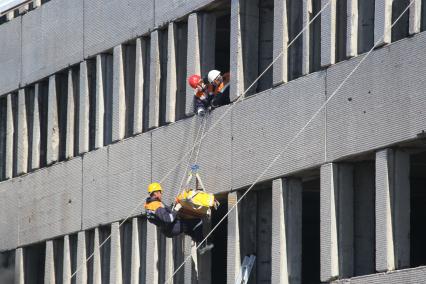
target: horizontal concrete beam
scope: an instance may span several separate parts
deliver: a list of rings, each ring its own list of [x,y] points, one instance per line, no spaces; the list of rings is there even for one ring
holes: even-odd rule
[[[409,39],[404,39],[372,52],[369,56],[327,105],[327,155],[326,160],[331,161],[346,156],[381,148],[400,141],[416,138],[418,133],[422,132],[426,123],[426,116],[418,115],[426,106],[426,101],[421,99],[422,91],[426,86],[426,81],[416,79],[416,74],[422,74],[426,72],[426,63],[424,47],[426,43],[426,33],[420,33]],[[359,62],[362,57],[356,57],[341,64],[337,64],[327,69],[327,97],[334,93],[337,88]],[[406,58],[414,58],[408,62]],[[407,97],[416,98],[412,101]]]
[[[50,75],[71,65],[77,64],[83,60],[83,31],[85,30],[83,26],[83,0],[68,1],[66,0],[58,0],[42,6],[22,16],[22,45],[21,43],[22,72],[21,85],[27,85]],[[16,50],[21,50],[17,49],[13,52],[19,54]],[[12,71],[15,67],[10,69]]]
[[[337,284],[353,284],[376,283],[383,283],[396,284],[400,283],[409,284],[416,284],[420,281],[426,278],[426,266],[424,266],[415,268],[399,270],[386,273],[378,273],[374,274],[335,281],[330,283]]]
[[[21,18],[18,18],[0,25],[0,64],[2,67],[0,71],[0,95],[6,94],[8,92],[17,90],[21,81],[21,42],[22,38],[21,33],[22,29]]]

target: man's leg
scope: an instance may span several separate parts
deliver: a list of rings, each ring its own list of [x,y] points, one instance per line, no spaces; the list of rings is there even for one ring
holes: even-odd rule
[[[204,240],[203,229],[203,221],[200,219],[194,219],[190,220],[186,220],[184,227],[185,227],[185,234],[189,235],[192,239],[192,240],[198,244],[199,244]],[[198,250],[200,254],[201,255],[202,255],[206,252],[212,249],[214,246],[212,243],[208,244],[206,240],[199,248]]]
[[[184,225],[184,230],[185,234],[189,235],[192,239],[194,241],[197,243],[201,242],[203,239],[203,223],[201,219],[188,219],[190,220],[185,220]]]
[[[214,96],[211,103],[212,107],[219,107],[230,103],[230,100],[229,87],[221,92],[220,92]]]
[[[205,114],[206,110],[206,108],[204,102],[198,98],[194,96],[194,113],[200,116],[203,116]]]

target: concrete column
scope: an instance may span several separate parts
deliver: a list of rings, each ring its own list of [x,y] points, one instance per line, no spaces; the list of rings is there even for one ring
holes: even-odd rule
[[[67,102],[66,135],[65,156],[68,160],[74,156],[74,142],[75,120],[75,106],[74,91],[75,93],[74,87],[73,72],[71,68],[68,72],[68,76],[67,97]]]
[[[336,0],[330,0],[330,4],[324,10],[321,15],[321,66],[326,67],[330,65],[335,63],[336,59],[336,20]],[[324,7],[329,1],[329,0],[321,0],[321,7]]]
[[[16,284],[24,284],[24,268],[23,249],[21,248],[17,248],[15,251],[15,263],[14,282]]]
[[[114,46],[113,55],[113,110],[112,114],[113,118],[112,123],[112,140],[113,142],[121,140],[125,137],[126,106],[124,77],[123,58],[123,54],[122,45],[119,45],[115,47]]]
[[[55,277],[54,260],[53,245],[53,241],[47,241],[46,244],[45,264],[44,279],[44,283],[47,284],[55,284]]]
[[[48,165],[53,163],[57,161],[59,156],[59,131],[58,110],[56,88],[56,75],[49,76],[48,104],[48,108],[47,113],[48,111],[47,126],[47,140],[46,161]]]
[[[166,98],[166,114],[165,119],[166,123],[170,123],[175,122],[176,110],[177,81],[176,53],[175,24],[171,22],[168,27],[168,48],[167,59],[168,57],[167,66],[167,75]]]
[[[159,118],[160,96],[160,67],[159,44],[159,38],[158,31],[156,30],[151,33],[150,59],[150,73],[149,108],[149,128],[154,128],[159,126]]]
[[[64,238],[63,257],[63,278],[62,283],[65,284],[71,284],[71,274],[72,276],[71,267],[71,260],[70,249],[69,236],[65,234]]]
[[[79,95],[79,145],[78,150],[79,148],[79,155],[89,151],[89,118],[90,104],[89,93],[88,76],[88,72],[87,63],[88,62],[84,61],[80,63],[80,78],[79,82],[80,86],[79,85],[80,90]]]
[[[386,149],[376,152],[376,271],[387,271],[409,267],[410,263],[410,192],[409,173],[410,163],[408,154],[399,150]]]
[[[331,163],[321,166],[321,180],[320,203],[320,261],[321,265],[320,272],[320,278],[322,282],[328,281],[338,277],[339,273],[338,258],[338,244],[337,203],[338,205],[337,198],[338,198],[337,185],[338,180],[337,175],[337,165]]]
[[[17,159],[16,163],[17,163],[16,167],[17,175],[25,174],[28,170],[28,136],[27,117],[26,106],[25,93],[25,89],[20,89],[18,94],[17,127]]]
[[[144,60],[146,51],[145,50],[145,44],[143,38],[136,38],[136,53],[135,76],[135,96],[134,117],[133,134],[137,134],[142,133],[143,129],[143,108],[144,86],[144,75],[145,71],[144,68],[145,64]]]
[[[278,179],[273,181],[272,196],[272,244],[279,244],[279,250],[275,246],[271,253],[272,261],[271,265],[272,271],[271,283],[301,283],[302,253],[302,185],[300,179],[290,178],[283,179]]]
[[[104,116],[105,112],[104,93],[104,77],[104,71],[103,73],[105,62],[105,56],[99,53],[96,57],[96,90],[95,94],[96,98],[95,115],[95,148],[102,148],[104,145]]]
[[[95,228],[94,233],[94,243],[93,262],[93,284],[101,284],[101,259],[100,255],[99,230],[98,228]]]
[[[348,57],[352,57],[357,56],[358,52],[358,1],[360,0],[348,0],[347,5],[347,33],[346,52],[346,56]]]
[[[414,0],[414,1],[410,8],[409,9],[409,34],[412,35],[420,32],[421,28],[421,24],[422,2],[421,0]]]
[[[165,255],[166,259],[165,260],[165,279],[166,281],[171,277],[174,272],[174,263],[173,244],[173,239],[171,238],[166,238],[165,250]],[[174,283],[173,279],[168,282],[169,284],[173,284]]]
[[[337,184],[336,184],[338,192],[337,207],[338,211],[337,212],[338,230],[339,276],[342,278],[351,278],[354,274],[354,169],[353,165],[347,164],[338,164],[337,167]]]
[[[244,80],[243,50],[242,49],[242,32],[241,5],[240,0],[231,0],[231,14],[230,43],[230,52],[231,56],[230,69],[231,76],[230,89],[230,97],[231,101],[235,99],[238,96],[243,93],[245,87]],[[285,39],[283,34],[283,43]]]
[[[32,121],[33,122],[32,129],[32,145],[30,145],[32,154],[31,157],[30,166],[30,170],[38,169],[40,166],[40,136],[41,138],[40,129],[40,121],[39,104],[40,84],[36,82],[35,86],[34,99],[34,105]]]
[[[353,167],[350,165],[330,163],[322,166],[321,171],[320,213],[321,235],[321,281],[330,281],[338,277],[351,277],[353,274],[353,176]]]
[[[392,4],[393,0],[375,0],[375,7],[374,30],[374,42],[377,46],[387,44],[391,42],[391,35],[392,13]]]
[[[305,75],[310,73],[310,41],[311,25],[307,25],[309,24],[312,13],[313,13],[312,0],[303,0],[302,22],[302,26],[307,28],[305,28],[305,30],[302,35],[303,40],[302,47],[302,75]]]
[[[41,6],[41,0],[33,0],[33,7],[36,8],[40,6]]]
[[[25,4],[27,5],[24,5],[20,7],[19,7],[18,11],[19,9],[19,14],[21,15],[28,12],[29,8],[29,4]]]
[[[139,236],[139,232],[138,219],[133,217],[132,222],[132,245],[131,264],[131,268],[130,283],[133,284],[139,284],[139,273],[141,264],[140,257]]]
[[[6,14],[6,20],[8,21],[12,21],[10,20],[14,19],[14,11],[13,10],[9,12]]]
[[[111,247],[110,270],[110,283],[113,284],[118,284],[122,283],[122,271],[121,252],[120,235],[119,224],[120,223],[116,222],[111,225]]]
[[[187,284],[191,284],[192,282],[193,270],[192,272],[193,261],[192,256],[184,265],[183,269],[184,273],[184,283]],[[185,259],[190,255],[192,255],[191,248],[191,240],[188,236],[184,236],[184,246],[183,251],[184,259]]]
[[[288,81],[288,31],[287,8],[287,0],[274,0],[274,29],[273,52],[273,57],[274,59],[282,53],[273,66],[273,85],[278,85]],[[311,0],[304,0],[304,4],[306,3],[310,3]],[[304,46],[307,38],[309,40],[309,36],[306,38],[304,38]],[[309,42],[308,43],[308,53],[309,51]],[[309,52],[308,57],[309,59]]]
[[[188,18],[188,29],[187,58],[187,78],[193,74],[198,74],[202,77],[201,70],[201,66],[200,62],[201,58],[199,30],[199,19],[197,13],[191,13]],[[186,82],[186,103],[185,112],[187,116],[193,114],[193,104],[194,90]],[[231,41],[232,39],[232,31],[231,33]]]
[[[198,281],[198,270],[197,253],[195,247],[192,243],[193,243],[190,237],[186,235],[184,237],[184,258],[185,260],[188,256],[192,257],[185,263],[183,268],[184,272],[184,283],[187,284],[197,283]]]
[[[227,284],[234,284],[240,270],[241,265],[240,246],[240,232],[238,216],[238,205],[229,213],[228,218],[227,255]],[[228,194],[228,208],[231,209],[236,203],[238,198],[237,196],[237,192],[232,192]]]
[[[146,249],[146,278],[145,283],[158,283],[159,275],[159,270],[158,261],[159,263],[158,249],[157,230],[155,225],[147,222]]]
[[[81,230],[78,234],[77,255],[77,268],[78,270],[75,276],[74,276],[76,280],[76,284],[86,284],[87,282],[87,275],[86,254],[86,247],[85,232]]]
[[[5,151],[6,155],[5,162],[5,179],[9,179],[12,178],[13,174],[13,148],[14,146],[13,139],[15,128],[13,118],[12,95],[13,94],[8,94],[6,104],[7,104],[6,109],[7,114],[6,117],[6,147]]]

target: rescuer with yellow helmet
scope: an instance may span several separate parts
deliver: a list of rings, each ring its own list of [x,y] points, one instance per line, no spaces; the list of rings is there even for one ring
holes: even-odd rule
[[[201,219],[180,219],[178,216],[178,212],[181,208],[179,202],[172,207],[166,206],[162,201],[162,197],[163,189],[160,183],[154,182],[148,186],[148,192],[149,196],[146,200],[145,206],[146,216],[149,222],[159,227],[161,232],[167,237],[171,238],[184,233],[188,235],[197,243],[201,242],[203,239],[202,225],[203,223]],[[202,254],[208,250],[213,249],[213,244],[206,244],[198,250]]]

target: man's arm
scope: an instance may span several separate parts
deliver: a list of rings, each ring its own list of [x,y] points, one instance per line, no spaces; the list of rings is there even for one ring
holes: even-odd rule
[[[165,223],[172,223],[175,221],[177,213],[174,211],[168,210],[167,208],[161,207],[155,211],[155,213],[158,219]]]

